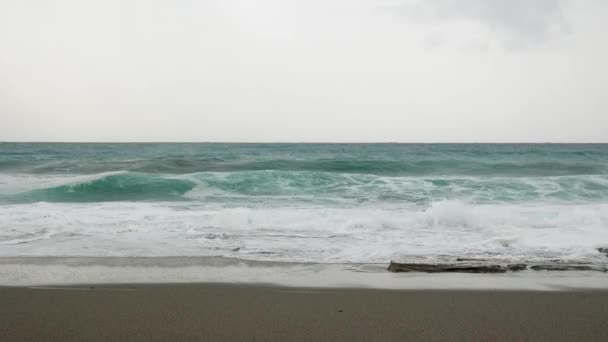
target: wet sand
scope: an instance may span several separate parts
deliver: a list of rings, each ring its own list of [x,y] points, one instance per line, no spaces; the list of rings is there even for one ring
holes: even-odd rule
[[[392,290],[291,288],[257,285],[187,284],[181,285],[123,285],[79,286],[60,288],[0,288],[0,341],[313,341],[460,341],[475,340],[498,341],[608,341],[608,291],[557,291],[553,292],[527,291]]]

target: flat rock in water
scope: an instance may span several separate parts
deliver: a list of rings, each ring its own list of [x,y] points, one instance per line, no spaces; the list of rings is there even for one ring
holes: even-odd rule
[[[392,272],[415,272],[438,273],[446,272],[447,273],[505,273],[508,269],[507,267],[499,265],[492,264],[465,262],[460,263],[442,264],[412,263],[398,263],[391,261],[388,270]]]
[[[570,264],[538,264],[530,267],[532,270],[539,271],[596,271],[605,272],[607,271],[606,267],[594,265]]]
[[[399,262],[391,261],[387,271],[399,273],[404,272],[446,273],[499,273],[523,271],[527,270],[540,271],[585,271],[608,272],[608,268],[606,264],[597,264],[581,261],[571,261],[555,259],[517,263],[509,263],[509,260],[456,257],[443,256],[432,260],[426,260],[417,256],[413,256],[405,260]],[[602,249],[598,248],[598,251],[608,253],[608,248]]]
[[[522,263],[517,263],[519,264],[510,264],[506,266],[508,270],[513,271],[522,271],[527,269],[528,267],[527,265]]]

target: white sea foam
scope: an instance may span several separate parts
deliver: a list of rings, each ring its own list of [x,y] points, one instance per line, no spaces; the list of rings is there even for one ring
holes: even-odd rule
[[[608,204],[533,205],[513,204],[472,205],[457,201],[441,201],[427,207],[407,208],[374,206],[342,208],[313,205],[268,206],[264,204],[235,207],[210,203],[151,203],[121,202],[78,204],[47,203],[0,205],[0,256],[223,256],[259,260],[302,262],[386,263],[392,259],[409,255],[432,256],[441,255],[476,256],[522,259],[554,258],[605,262],[605,257],[594,248],[608,245]]]

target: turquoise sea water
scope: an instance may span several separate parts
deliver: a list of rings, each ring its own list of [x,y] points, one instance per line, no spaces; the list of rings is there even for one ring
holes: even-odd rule
[[[400,255],[464,254],[520,258],[525,257],[596,258],[595,247],[608,244],[608,145],[597,144],[166,144],[31,144],[1,143],[0,152],[0,255],[215,255],[288,261],[379,262]]]

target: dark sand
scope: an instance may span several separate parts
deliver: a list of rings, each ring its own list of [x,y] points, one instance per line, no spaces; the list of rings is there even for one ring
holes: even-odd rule
[[[351,289],[313,289],[201,284],[185,285],[126,285],[83,287],[58,289],[0,288],[0,341],[183,341],[188,340],[211,341],[405,341],[446,340],[469,341],[473,340],[496,341],[608,341],[608,291],[526,292],[491,291],[398,291]]]

